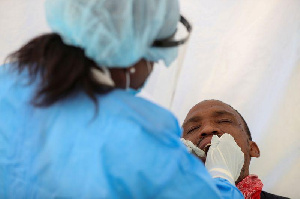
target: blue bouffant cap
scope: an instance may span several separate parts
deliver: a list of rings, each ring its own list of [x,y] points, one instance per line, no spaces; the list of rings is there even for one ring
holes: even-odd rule
[[[176,32],[177,24],[180,17],[178,0],[46,0],[45,6],[46,10],[46,17],[50,27],[54,32],[58,33],[66,44],[82,48],[87,56],[94,61],[100,66],[107,67],[130,67],[142,58],[155,62],[161,60],[168,66],[177,56],[177,47],[166,48],[152,47],[153,42],[158,39],[168,38]]]

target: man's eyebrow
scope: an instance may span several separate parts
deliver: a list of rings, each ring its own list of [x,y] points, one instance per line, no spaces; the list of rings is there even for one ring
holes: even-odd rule
[[[215,116],[229,115],[234,117],[235,115],[232,113],[225,110],[220,110],[222,111],[216,111],[212,114]]]
[[[201,118],[203,117],[197,116],[193,116],[195,117],[192,117],[183,123],[182,127],[186,126],[187,124],[193,122],[197,122],[203,119]]]

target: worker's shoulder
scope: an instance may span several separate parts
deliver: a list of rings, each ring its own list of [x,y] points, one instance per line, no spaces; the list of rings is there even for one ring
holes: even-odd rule
[[[7,88],[14,86],[21,86],[28,85],[29,81],[28,82],[30,75],[29,77],[28,72],[27,70],[21,71],[23,72],[18,71],[16,65],[18,64],[16,63],[5,63],[7,64],[0,65],[0,85],[2,89]]]
[[[0,80],[1,84],[0,85],[3,89],[6,85],[7,86],[9,78],[10,79],[12,78],[8,77],[11,75],[10,67],[11,69],[10,65],[6,64],[2,65],[0,65]]]
[[[172,118],[176,119],[174,115],[168,110],[161,106],[157,104],[155,104],[141,97],[138,97],[132,94],[122,90],[117,90],[113,92],[112,98],[116,101],[115,103],[121,105],[119,106],[124,106],[124,108],[126,108],[130,109],[132,113],[133,113],[137,112],[142,113],[148,116],[154,115],[156,118],[159,117],[165,117]]]
[[[168,110],[143,98],[135,96],[125,91],[117,90],[112,93],[112,97],[108,100],[113,103],[115,110],[126,118],[130,118],[136,121],[142,125],[151,125],[158,129],[162,129],[167,128],[174,129],[174,128],[178,129],[179,124],[177,118]],[[113,99],[116,102],[112,102]]]
[[[0,80],[3,80],[8,78],[9,77],[14,76],[16,77],[20,75],[22,73],[19,73],[16,69],[16,67],[17,63],[7,63],[0,65]]]
[[[15,99],[15,101],[19,101],[18,103],[19,105],[21,101],[26,100],[27,100],[28,96],[32,93],[32,87],[28,87],[30,80],[29,82],[28,74],[26,71],[20,72],[16,69],[15,64],[16,63],[9,63],[0,66],[0,99]]]

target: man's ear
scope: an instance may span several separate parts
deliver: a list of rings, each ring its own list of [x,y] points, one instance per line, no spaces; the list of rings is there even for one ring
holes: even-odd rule
[[[250,141],[249,145],[250,143],[250,157],[260,157],[260,151],[257,145],[254,141]]]

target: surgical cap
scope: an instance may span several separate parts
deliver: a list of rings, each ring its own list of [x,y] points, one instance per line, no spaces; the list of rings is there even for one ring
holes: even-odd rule
[[[173,34],[176,30],[179,19],[180,18],[178,0],[46,0],[45,6],[46,10],[46,18],[51,29],[60,35],[66,44],[82,48],[87,56],[94,61],[101,67],[129,67],[138,61],[142,58],[155,62],[161,60],[168,66],[177,56],[177,47],[169,48],[160,48],[151,46],[154,40],[167,38]]]

